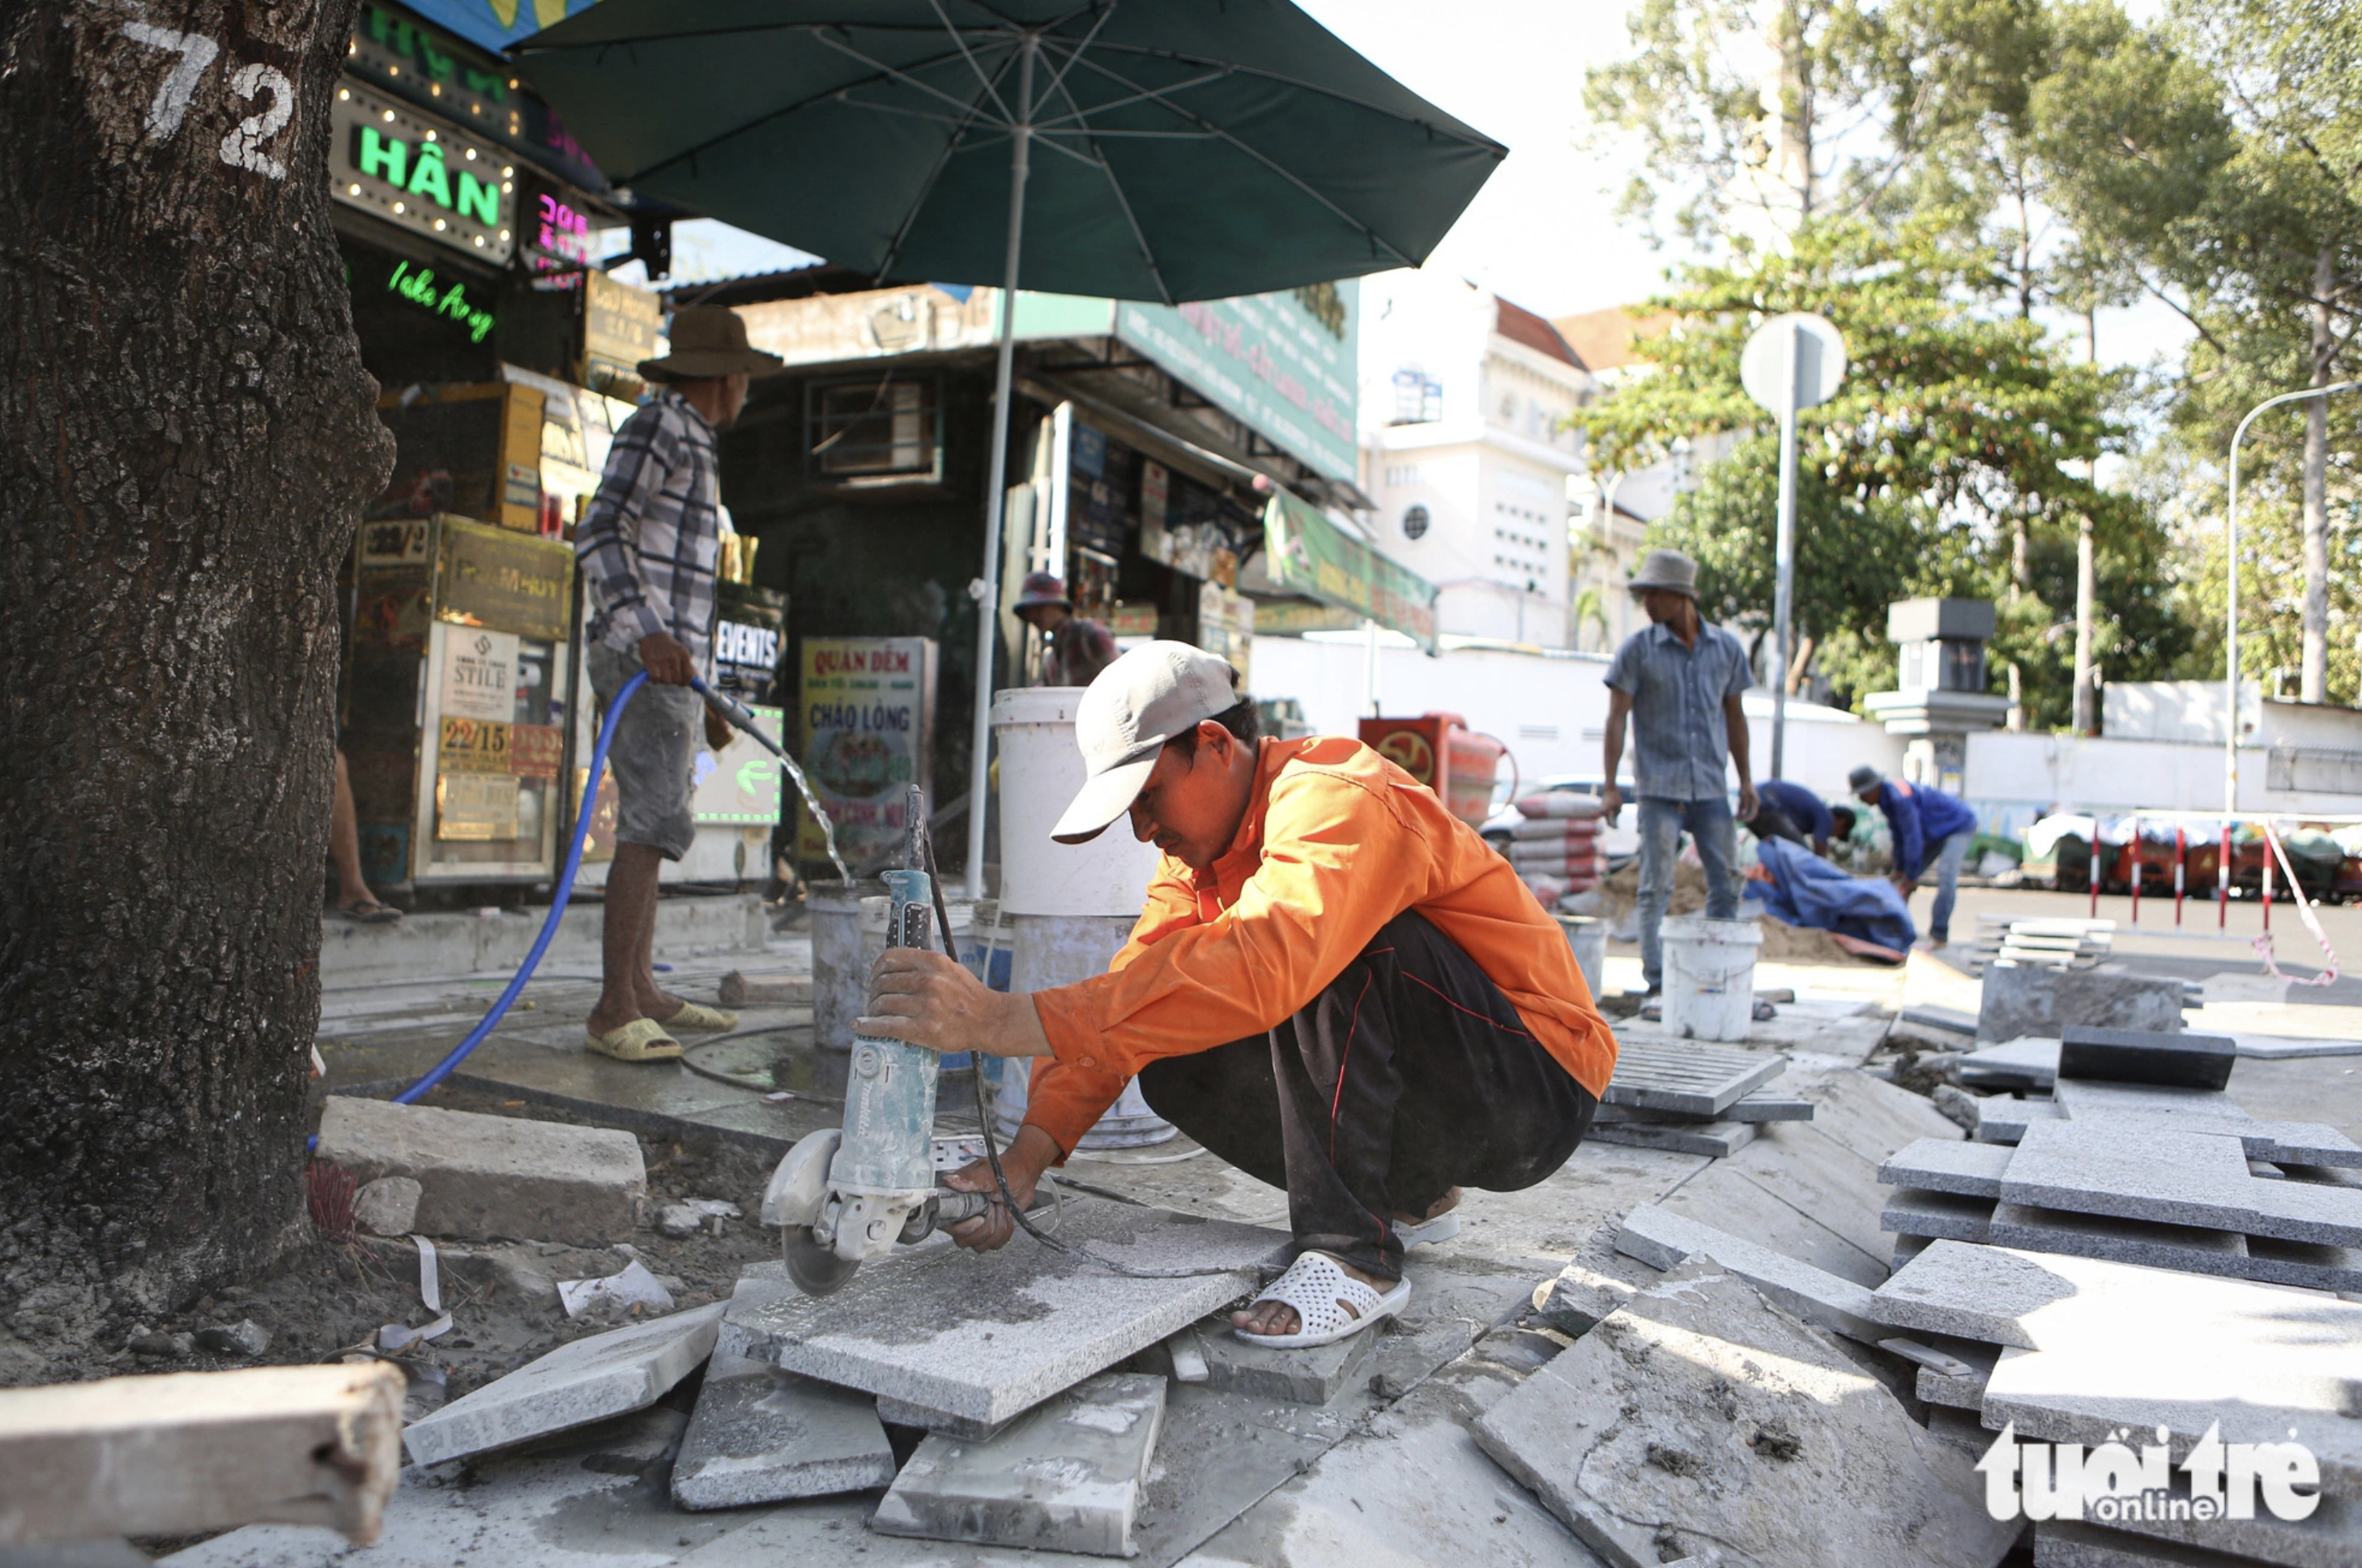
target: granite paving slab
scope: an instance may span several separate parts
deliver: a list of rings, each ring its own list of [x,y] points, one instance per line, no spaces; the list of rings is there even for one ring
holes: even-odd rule
[[[839,1292],[824,1297],[794,1297],[731,1312],[755,1356],[799,1373],[972,1421],[990,1423],[1016,1415],[1253,1290],[1261,1266],[1278,1261],[1292,1243],[1285,1232],[1096,1198],[1066,1200],[1055,1238],[1084,1255],[1053,1251],[1021,1236],[998,1252],[977,1254],[949,1248],[915,1251],[868,1263]],[[1095,1258],[1174,1276],[1143,1278],[1115,1273]]]
[[[1162,1377],[1132,1373],[1109,1373],[1091,1377],[1039,1405],[998,1437],[976,1443],[931,1433],[896,1476],[871,1521],[871,1529],[884,1534],[1111,1557],[1133,1556],[1132,1530],[1164,1413],[1167,1382]]]
[[[1899,1187],[1990,1198],[1999,1198],[2003,1177],[2010,1164],[2011,1150],[2003,1146],[1957,1140],[1922,1139],[1897,1152],[1879,1166],[1878,1181]]]
[[[1977,1037],[1981,1043],[1996,1043],[2030,1035],[2056,1038],[2068,1024],[2171,1031],[2180,1029],[2184,990],[2181,981],[2093,969],[2063,971],[2024,965],[1989,965],[1982,977]]]
[[[1640,1038],[1626,1039],[1619,1035],[1619,1051],[1614,1076],[1602,1098],[1603,1103],[1715,1118],[1743,1096],[1787,1070],[1787,1059],[1778,1055],[1695,1043]]]
[[[1757,1123],[1724,1121],[1595,1121],[1585,1136],[1591,1142],[1727,1158],[1757,1137]]]
[[[2065,1120],[2065,1112],[2051,1099],[2023,1099],[2002,1096],[1979,1099],[1975,1140],[1981,1143],[2015,1145],[2031,1124]]]
[[[2004,1202],[1993,1209],[1986,1239],[1991,1244],[2034,1252],[2063,1253],[2236,1278],[2252,1277],[2246,1237],[2238,1232],[2060,1210]]]
[[[1324,1406],[1357,1378],[1366,1383],[1365,1368],[1383,1336],[1375,1326],[1324,1346],[1281,1348],[1249,1343],[1240,1339],[1226,1317],[1219,1316],[1198,1326],[1192,1336],[1203,1354],[1211,1387],[1263,1398],[1312,1406]]]
[[[403,1435],[413,1463],[427,1465],[497,1449],[647,1408],[709,1358],[728,1303],[715,1303],[569,1342],[410,1424]]]
[[[2071,1025],[2062,1031],[2057,1074],[2066,1078],[2223,1090],[2226,1088],[2238,1055],[2235,1043],[2227,1037],[2205,1034],[2097,1028]]]
[[[2258,1179],[2248,1171],[2246,1149],[2238,1138],[2215,1131],[2180,1131],[2163,1121],[2102,1118],[2030,1128],[2008,1167],[2002,1196],[2009,1203],[2268,1236],[2293,1242],[2345,1247],[2362,1245],[2362,1188],[2310,1182]]]
[[[670,1477],[673,1499],[686,1510],[723,1508],[882,1488],[897,1474],[894,1454],[871,1397],[794,1375],[760,1363],[736,1362],[709,1369]]]
[[[2126,1534],[2115,1529],[2060,1520],[2045,1520],[2035,1527],[2033,1560],[2036,1568],[2254,1568],[2254,1561],[2201,1548],[2189,1548]]]
[[[1961,1083],[1974,1087],[2048,1088],[2056,1082],[2061,1044],[2057,1037],[2025,1036],[1970,1050],[1952,1065]]]
[[[2220,1121],[2246,1121],[2254,1119],[2228,1092],[2191,1088],[2070,1079],[2053,1088],[2053,1098],[2065,1117],[2125,1113],[2167,1115]]]
[[[1893,1193],[1882,1214],[1882,1228],[1899,1236],[1977,1242],[1987,1242],[1995,1204],[1993,1199],[1959,1194],[1901,1188]]]
[[[1887,1276],[1887,1246],[1881,1237],[1876,1207],[1871,1208],[1866,1224],[1846,1216],[1818,1214],[1773,1190],[1743,1165],[1768,1146],[1760,1141],[1736,1158],[1714,1163],[1659,1202],[1666,1210],[1749,1239],[1825,1271],[1871,1286]]]
[[[1871,1344],[1886,1335],[1870,1316],[1871,1292],[1860,1284],[1819,1270],[1760,1245],[1653,1206],[1639,1206],[1627,1216],[1615,1242],[1618,1251],[1661,1269],[1674,1269],[1694,1253],[1708,1253],[1724,1269],[1745,1279],[1775,1304],[1806,1320]]]
[[[1993,1568],[2021,1527],[1987,1518],[1972,1462],[1913,1424],[1899,1403],[1827,1336],[1772,1306],[1751,1286],[1705,1258],[1696,1258],[1646,1290],[1475,1419],[1476,1442],[1536,1495],[1590,1548],[1617,1568],[1652,1568],[1687,1554],[1763,1568],[1824,1568],[1836,1563],[1911,1563],[1925,1568]]]

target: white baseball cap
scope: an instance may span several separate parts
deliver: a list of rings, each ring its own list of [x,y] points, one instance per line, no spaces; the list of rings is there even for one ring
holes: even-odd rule
[[[1076,737],[1086,766],[1086,782],[1051,832],[1054,841],[1070,844],[1087,843],[1127,812],[1146,781],[1165,742],[1236,705],[1232,668],[1221,658],[1187,644],[1155,640],[1122,655],[1102,671],[1086,690],[1076,709]]]

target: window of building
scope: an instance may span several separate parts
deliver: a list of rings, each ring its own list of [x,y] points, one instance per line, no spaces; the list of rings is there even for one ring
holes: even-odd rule
[[[851,484],[931,482],[941,478],[940,392],[934,381],[889,379],[815,386],[808,392],[806,428],[809,474]]]
[[[1429,509],[1422,504],[1415,504],[1406,510],[1401,520],[1402,532],[1407,538],[1415,541],[1421,538],[1428,532],[1431,520]]]

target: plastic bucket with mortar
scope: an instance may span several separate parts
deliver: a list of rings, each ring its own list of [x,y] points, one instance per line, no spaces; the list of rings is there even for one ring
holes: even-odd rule
[[[999,754],[1001,835],[1000,918],[1010,930],[1010,990],[1027,992],[1076,982],[1104,973],[1138,918],[1158,856],[1154,846],[1138,842],[1121,819],[1085,845],[1061,845],[1049,838],[1051,829],[1084,782],[1085,770],[1073,727],[1083,688],[1036,688],[999,691],[993,701],[992,720]],[[1077,1145],[1086,1149],[1136,1146],[1169,1141],[1175,1130],[1150,1110],[1134,1082]],[[1023,1118],[1031,1062],[1012,1059],[1003,1065],[996,1119],[1011,1133]]]
[[[1560,914],[1554,917],[1562,926],[1590,993],[1595,1000],[1600,995],[1604,978],[1607,922],[1596,917]]]
[[[1681,1038],[1728,1042],[1745,1040],[1752,1021],[1754,966],[1762,938],[1759,925],[1751,920],[1717,920],[1700,915],[1665,918],[1660,929],[1663,954],[1661,1024],[1667,1032]]]

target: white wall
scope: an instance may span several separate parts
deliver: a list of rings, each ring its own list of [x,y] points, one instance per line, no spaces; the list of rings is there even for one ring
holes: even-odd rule
[[[2016,837],[2037,817],[2054,810],[2112,816],[2143,811],[2220,813],[2224,803],[2224,752],[2219,744],[2095,738],[2026,733],[1991,732],[1969,737],[1966,768],[1967,795],[1986,827]],[[2362,813],[2362,796],[2268,789],[2266,750],[2244,745],[2239,751],[2239,811],[2331,817]]]
[[[1523,778],[1569,773],[1596,778],[1601,770],[1607,701],[1606,656],[1576,654],[1549,656],[1491,648],[1455,648],[1432,658],[1408,646],[1380,649],[1380,704],[1386,715],[1450,712],[1510,747]],[[1319,733],[1353,734],[1365,710],[1366,656],[1362,643],[1270,636],[1255,638],[1252,657],[1254,694],[1260,699],[1294,697]],[[1786,777],[1832,800],[1842,798],[1847,772],[1864,761],[1886,772],[1900,768],[1903,743],[1879,726],[1816,704],[1792,702],[1786,737]],[[1749,719],[1751,756],[1758,778],[1767,773],[1770,758],[1771,696],[1757,690],[1742,699]],[[1631,783],[1631,752],[1628,743],[1622,781]]]

